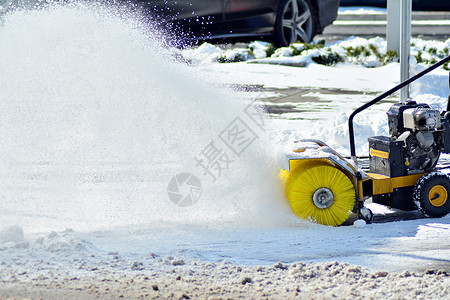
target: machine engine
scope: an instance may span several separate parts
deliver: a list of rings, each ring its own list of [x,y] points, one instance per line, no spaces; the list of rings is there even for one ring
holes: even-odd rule
[[[387,113],[388,117],[389,131],[392,137],[387,137],[381,136],[369,138],[370,156],[370,168],[371,172],[393,177],[422,173],[432,169],[436,166],[441,153],[450,153],[450,114],[443,114],[426,104],[419,104],[414,101],[407,101],[409,102],[394,104]]]

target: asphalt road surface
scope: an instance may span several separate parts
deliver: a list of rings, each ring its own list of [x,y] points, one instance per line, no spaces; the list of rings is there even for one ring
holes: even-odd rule
[[[344,39],[353,35],[368,38],[377,36],[386,37],[386,14],[381,12],[374,14],[363,14],[359,15],[349,14],[339,14],[338,18],[332,25],[325,28],[323,34],[317,36],[316,39],[324,39],[328,42]],[[412,17],[412,24],[411,32],[413,37],[418,37],[425,39],[447,40],[450,36],[450,12],[413,12]]]

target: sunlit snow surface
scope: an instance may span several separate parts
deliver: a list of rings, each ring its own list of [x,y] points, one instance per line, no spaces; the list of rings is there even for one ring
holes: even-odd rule
[[[349,112],[369,99],[354,99],[336,96],[332,100],[332,110],[318,110],[316,120],[261,119],[251,104],[255,97],[264,102],[264,94],[235,92],[223,86],[230,84],[256,84],[268,87],[322,87],[380,92],[394,86],[398,80],[399,65],[395,64],[373,69],[343,64],[336,67],[326,67],[314,64],[301,68],[264,65],[210,63],[190,66],[176,61],[172,51],[164,50],[146,26],[130,17],[117,17],[111,8],[75,4],[70,6],[57,6],[31,12],[19,11],[6,16],[0,28],[0,137],[1,192],[0,199],[0,249],[4,261],[14,260],[18,254],[27,256],[27,262],[38,264],[43,254],[64,249],[75,255],[80,250],[98,253],[117,252],[130,257],[142,257],[152,253],[190,257],[214,261],[223,259],[243,264],[271,264],[278,261],[345,261],[376,269],[402,270],[409,269],[425,270],[429,266],[449,269],[450,217],[439,219],[423,219],[415,213],[399,213],[377,205],[369,205],[377,215],[387,215],[385,223],[371,224],[360,228],[349,226],[332,228],[298,220],[290,210],[282,195],[282,187],[277,177],[276,149],[294,138],[321,138],[339,151],[347,152],[346,119]],[[171,202],[168,195],[171,179],[183,172],[196,176],[201,181],[201,194],[191,206],[180,207]],[[382,104],[357,120],[359,151],[364,151],[365,137],[375,134],[385,134],[385,112],[388,106]],[[448,92],[446,72],[438,71],[424,80],[416,92],[423,101],[431,100],[442,106]],[[221,169],[205,169],[201,166],[210,159],[220,163]],[[247,135],[236,136],[245,128]]]

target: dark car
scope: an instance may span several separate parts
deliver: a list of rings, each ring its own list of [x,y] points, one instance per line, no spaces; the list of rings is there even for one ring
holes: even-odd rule
[[[138,1],[140,7],[165,27],[177,32],[179,36],[184,36],[196,40],[232,38],[270,38],[279,46],[285,46],[297,41],[310,42],[316,34],[321,33],[324,27],[332,23],[336,18],[340,0],[171,0],[156,0],[154,1]]]
[[[445,11],[450,10],[450,0],[412,0],[412,10],[426,10]],[[387,7],[387,0],[341,0],[341,6],[368,6],[383,7]]]
[[[310,42],[316,34],[321,33],[325,27],[333,22],[336,18],[340,0],[145,0],[96,0],[101,2],[126,3],[133,7],[137,8],[162,28],[169,31],[176,40],[183,42],[195,40],[234,38],[254,38],[271,39],[279,46],[285,46],[297,41]],[[0,14],[16,7],[36,7],[36,2],[40,5],[47,5],[45,3],[64,2],[68,0],[0,0]]]

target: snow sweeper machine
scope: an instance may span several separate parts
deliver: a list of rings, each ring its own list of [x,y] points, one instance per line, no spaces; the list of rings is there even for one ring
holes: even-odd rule
[[[387,113],[390,136],[376,136],[368,138],[369,148],[368,162],[364,168],[361,163],[362,157],[356,157],[353,123],[355,115],[382,100],[450,60],[449,56],[355,110],[348,119],[351,157],[344,157],[319,140],[300,140],[283,156],[281,176],[285,182],[286,196],[296,216],[326,225],[339,226],[347,220],[352,212],[369,224],[373,218],[373,214],[363,203],[371,198],[373,202],[404,211],[418,210],[427,217],[441,217],[450,213],[450,176],[441,171],[450,166],[438,166],[438,161],[441,153],[450,153],[450,95],[446,111],[439,111],[426,104],[409,101],[392,105]]]

